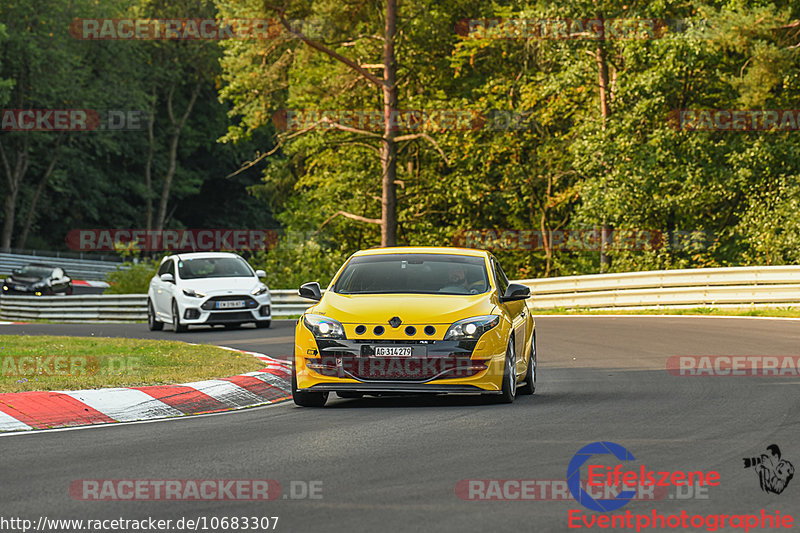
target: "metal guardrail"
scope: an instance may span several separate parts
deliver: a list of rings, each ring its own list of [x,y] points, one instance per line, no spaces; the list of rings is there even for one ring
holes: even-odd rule
[[[41,257],[68,258],[87,260],[92,260],[110,262],[122,262],[121,258],[117,253],[108,251],[99,252],[95,251],[57,251],[15,248],[11,248],[6,252],[17,255],[27,255]]]
[[[294,289],[280,289],[276,290],[270,290],[272,305],[272,317],[282,317],[300,315],[309,307],[315,303],[308,299],[298,296],[298,290]]]
[[[715,307],[725,308],[800,304],[800,266],[768,266],[672,270],[578,276],[525,280],[518,281],[530,287],[534,297],[529,301],[532,309],[571,308],[620,309]]]
[[[800,305],[800,266],[775,266],[656,271],[537,279],[518,281],[532,288],[533,297],[529,301],[532,309],[571,308],[620,309],[707,307],[751,307]],[[99,321],[146,321],[146,295],[51,296],[39,297],[6,295],[0,298],[0,319],[19,321],[42,319],[64,322]],[[295,289],[271,290],[273,317],[277,318],[301,314],[313,302],[299,297]]]
[[[49,320],[61,322],[113,321],[120,322],[145,321],[147,317],[146,305],[147,299],[146,295],[98,295],[76,296],[23,296],[3,295],[0,299],[0,319],[16,321],[41,320]]]
[[[32,263],[41,263],[61,267],[73,279],[95,280],[100,281],[104,280],[107,274],[119,268],[126,268],[120,262],[104,261],[63,257],[56,257],[45,255],[38,255],[7,253],[0,253],[0,275],[7,275],[16,269]]]
[[[147,295],[134,294],[130,295],[45,296],[37,297],[31,296],[3,295],[0,299],[0,320],[10,321],[50,320],[60,322],[94,322],[98,321],[121,322],[147,321]],[[295,290],[271,290],[273,311],[272,316],[276,318],[301,314],[310,304],[309,300],[300,298]]]

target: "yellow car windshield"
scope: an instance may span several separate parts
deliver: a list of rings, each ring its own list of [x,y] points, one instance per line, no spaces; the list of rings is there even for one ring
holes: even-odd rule
[[[437,254],[382,254],[358,256],[351,259],[335,283],[333,291],[340,294],[374,294],[397,293],[446,294],[479,294],[488,291],[490,287],[483,257]]]

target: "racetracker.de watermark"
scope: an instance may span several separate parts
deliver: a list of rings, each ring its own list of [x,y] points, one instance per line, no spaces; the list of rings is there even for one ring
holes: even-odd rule
[[[724,355],[708,356],[684,355],[669,357],[666,362],[666,369],[672,376],[688,377],[800,377],[800,356],[734,356]]]
[[[271,250],[276,247],[279,239],[279,233],[273,229],[178,229],[156,230],[134,229],[75,229],[68,232],[65,242],[70,249],[78,251],[114,251],[129,247],[141,251],[205,251],[226,250],[259,251]]]
[[[455,27],[456,34],[467,39],[525,39],[548,40],[649,40],[662,38],[671,33],[683,33],[690,28],[702,25],[704,21],[696,21],[688,19],[630,18],[586,18],[564,19],[534,18],[474,18],[458,20]]]
[[[278,499],[305,500],[322,500],[323,481],[319,480],[293,480],[288,482],[285,493],[281,484],[275,479],[81,479],[70,482],[69,493],[73,499],[83,501],[269,501]]]
[[[2,355],[0,359],[0,375],[8,377],[70,376],[79,376],[101,374],[118,374],[141,371],[143,365],[142,358],[138,356],[109,356],[105,357],[74,355]]]
[[[146,18],[76,18],[70,23],[69,32],[73,38],[81,40],[218,40],[245,39],[268,40],[300,32],[309,37],[318,38],[332,33],[332,28],[322,20],[308,19],[288,20],[289,30],[276,18],[246,18],[224,19],[190,18],[158,19]]]
[[[10,132],[78,132],[101,131],[143,131],[146,127],[148,115],[146,111],[137,110],[105,109],[101,110],[89,109],[1,109],[0,114],[0,130]]]
[[[776,131],[780,132],[800,130],[800,109],[745,110],[736,110],[678,109],[670,112],[667,119],[669,126],[682,131],[723,132],[768,131]]]
[[[382,379],[390,378],[399,379],[431,379],[439,377],[455,378],[460,377],[471,377],[488,369],[487,361],[458,356],[442,357],[377,356],[373,355],[351,356],[324,356],[306,358],[306,365],[316,372],[326,376],[351,377],[355,376]]]
[[[668,233],[660,230],[612,228],[605,231],[598,229],[572,229],[543,231],[539,230],[508,230],[480,229],[460,230],[455,233],[452,240],[453,245],[459,247],[501,250],[543,250],[547,249],[565,251],[636,250],[652,250],[666,248],[673,250],[699,250],[707,248],[707,236],[702,230],[687,231],[677,230]]]
[[[456,484],[455,493],[458,498],[467,501],[574,501],[569,489],[567,479],[463,479]],[[638,501],[647,501],[662,500],[668,497],[669,491],[667,487],[649,486],[638,486],[636,490],[636,494],[632,499]],[[590,485],[587,480],[581,480],[581,487],[595,498],[611,498],[621,491],[623,485],[612,485],[604,486]],[[687,486],[678,491],[677,499],[687,499],[695,497],[695,487],[703,499],[707,498],[705,487]]]
[[[301,131],[311,129],[337,129],[345,131],[357,130],[361,131],[384,132],[387,122],[393,131],[424,132],[451,131],[462,132],[489,131],[532,131],[538,126],[531,112],[495,109],[481,111],[472,109],[423,109],[397,110],[390,113],[388,120],[381,109],[283,109],[273,114],[273,123],[279,131]]]

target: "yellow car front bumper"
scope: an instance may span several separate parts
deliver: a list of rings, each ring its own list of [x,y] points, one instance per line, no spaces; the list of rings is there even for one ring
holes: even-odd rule
[[[487,332],[476,341],[462,341],[442,340],[446,327],[441,328],[441,334],[429,335],[422,332],[410,338],[406,335],[393,340],[388,332],[379,339],[361,336],[358,340],[351,340],[351,333],[346,340],[317,340],[299,319],[295,334],[295,371],[298,390],[315,391],[395,392],[428,393],[500,393],[502,385],[508,334],[501,325]],[[382,357],[374,354],[374,346],[384,344],[412,347],[413,355],[400,357]],[[351,328],[345,324],[345,332]]]

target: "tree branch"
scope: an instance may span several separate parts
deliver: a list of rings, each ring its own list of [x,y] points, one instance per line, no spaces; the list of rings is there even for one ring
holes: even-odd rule
[[[395,138],[396,142],[406,141],[421,138],[428,140],[440,154],[447,165],[451,164],[443,151],[436,141],[426,133],[416,133],[407,135],[399,136]]]
[[[49,164],[45,172],[40,179],[38,183],[28,209],[22,231],[18,241],[18,248],[24,248],[35,214],[38,201],[47,182],[55,167],[58,156],[58,149],[64,137],[64,131],[61,131],[58,136],[53,147]]]
[[[190,100],[183,114],[177,127],[182,130],[190,114],[199,94],[201,87],[202,80],[198,78],[197,82],[191,94]]]
[[[362,135],[369,136],[377,138],[382,138],[381,134],[347,126],[334,122],[324,117],[321,122],[322,122],[340,130]]]
[[[246,170],[252,167],[265,158],[275,153],[283,146],[284,142],[307,132],[315,128],[320,124],[320,122],[316,122],[311,125],[303,129],[283,137],[279,136],[279,142],[273,149],[268,152],[259,155],[253,160],[246,163],[236,171],[224,177],[227,179],[233,177]]]
[[[173,127],[175,123],[175,119],[172,102],[175,88],[175,83],[173,82],[168,92],[167,99],[167,105],[168,117]]]
[[[323,44],[313,40],[300,31],[291,26],[285,17],[285,8],[270,5],[265,3],[265,7],[278,13],[281,22],[285,29],[291,34],[297,37],[310,46],[347,66],[358,73],[367,80],[381,89],[384,85],[384,81],[375,76],[363,68],[355,62],[329,48]]]
[[[381,225],[381,219],[374,219],[365,217],[358,215],[353,214],[342,211],[337,211],[336,213],[323,222],[318,231],[319,231],[332,220],[338,216],[343,216],[350,219],[358,221],[367,223]]]
[[[330,146],[337,145],[352,145],[361,147],[366,148],[375,153],[379,155],[379,149],[376,147],[367,143],[353,140],[344,140],[342,141],[329,143]]]

